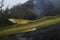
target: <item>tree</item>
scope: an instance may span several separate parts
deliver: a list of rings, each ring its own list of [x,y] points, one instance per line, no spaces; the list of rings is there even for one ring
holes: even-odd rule
[[[2,9],[4,5],[3,2],[4,4],[4,0],[1,0],[0,5],[0,23],[2,23],[3,15],[3,10]]]
[[[2,13],[2,9],[4,5],[3,2],[4,4],[4,0],[1,0],[1,4],[0,2],[1,6],[0,4],[1,15]]]
[[[8,7],[4,10],[2,9],[4,5],[3,2],[4,4],[4,0],[1,0],[1,1],[0,5],[1,3],[0,8],[0,26],[3,25],[1,26],[9,24],[9,21],[8,20],[10,16],[9,11],[9,6],[6,6]]]
[[[2,7],[4,6],[3,2],[5,1],[3,0],[1,0],[0,5],[0,17],[2,17]]]

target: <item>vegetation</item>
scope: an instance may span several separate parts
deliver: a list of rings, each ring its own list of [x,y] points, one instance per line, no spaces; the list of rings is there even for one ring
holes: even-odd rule
[[[31,31],[38,29],[44,28],[50,26],[57,24],[60,24],[60,16],[55,16],[55,17],[44,19],[43,21],[39,20],[35,21],[31,23],[23,24],[18,24],[9,26],[2,28],[0,28],[0,36],[5,36],[18,33]]]
[[[17,5],[12,7],[11,9],[9,9],[9,6],[7,6],[7,8],[5,10],[2,9],[3,6],[2,6],[4,1],[3,0],[0,8],[1,8],[1,10],[0,10],[0,38],[1,36],[8,36],[8,35],[17,34],[17,33],[22,33],[22,32],[29,32],[29,31],[32,31],[54,25],[56,24],[60,24],[60,9],[58,8],[53,9],[54,13],[53,12],[51,14],[54,15],[54,14],[57,15],[57,16],[47,16],[37,20],[35,20],[36,19],[36,14],[34,14],[33,5],[32,5],[32,2],[29,1],[23,4]],[[15,23],[12,22],[12,21],[10,21],[9,19],[13,19],[13,21],[15,21]],[[47,15],[50,15],[50,14],[47,14]],[[59,13],[59,14],[58,13]],[[58,14],[58,15],[57,15]],[[59,15],[59,16],[58,16]]]

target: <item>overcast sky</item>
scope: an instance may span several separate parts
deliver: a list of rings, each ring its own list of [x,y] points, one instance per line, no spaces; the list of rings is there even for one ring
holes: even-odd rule
[[[29,0],[4,0],[4,5],[3,9],[5,9],[9,4],[9,8],[10,8],[19,3],[24,3]],[[2,0],[0,0],[0,1],[1,1]]]

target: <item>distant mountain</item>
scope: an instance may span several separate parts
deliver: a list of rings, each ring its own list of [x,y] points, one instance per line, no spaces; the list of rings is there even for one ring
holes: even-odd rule
[[[53,16],[59,14],[60,14],[60,0],[33,0],[34,8],[36,10],[35,13],[37,17],[37,19],[42,18],[44,16]]]
[[[15,18],[23,18],[24,17],[24,18],[27,18],[28,17],[28,18],[31,18],[34,19],[35,18],[38,19],[44,16],[53,16],[54,15],[60,14],[60,0],[29,0],[29,1],[27,1],[26,3],[23,4],[19,4],[10,9],[11,10],[11,15],[12,15],[12,17],[15,17]],[[31,14],[34,14],[35,16],[34,17],[33,16],[31,16]],[[34,9],[34,12],[32,13],[32,10]],[[35,8],[35,9],[34,8]],[[31,17],[30,16],[31,16]]]
[[[54,6],[56,7],[60,7],[60,0],[48,0],[51,1]]]
[[[33,5],[32,1],[27,1],[26,3],[19,5],[19,4],[10,9],[11,13],[11,16],[16,18],[20,18],[27,19],[34,18],[32,17],[33,13],[33,12],[32,8],[33,10]]]

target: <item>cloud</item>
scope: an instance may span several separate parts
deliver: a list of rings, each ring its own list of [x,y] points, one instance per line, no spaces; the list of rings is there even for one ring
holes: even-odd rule
[[[19,3],[24,3],[29,0],[4,0],[4,5],[3,9],[5,9],[9,4],[9,8],[10,8]],[[0,1],[1,1],[2,0],[0,0]]]

